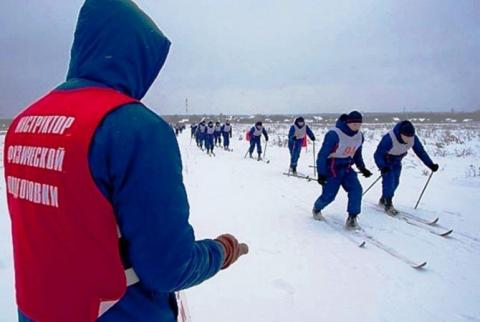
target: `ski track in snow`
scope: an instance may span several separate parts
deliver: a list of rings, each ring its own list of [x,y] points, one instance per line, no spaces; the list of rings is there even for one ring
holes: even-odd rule
[[[454,228],[451,237],[443,238],[396,219],[387,216],[365,204],[359,222],[366,231],[388,246],[415,260],[429,262],[423,271],[417,271],[367,242],[366,248],[360,248],[325,223],[314,221],[311,214],[312,204],[322,191],[316,182],[282,175],[288,168],[289,158],[288,149],[269,145],[267,154],[270,164],[242,158],[248,146],[246,142],[237,140],[242,133],[235,132],[231,143],[234,153],[215,148],[216,157],[210,157],[198,149],[187,131],[178,138],[182,154],[184,177],[191,208],[191,222],[195,229],[197,239],[212,238],[227,231],[250,245],[250,253],[228,269],[220,272],[209,281],[186,291],[193,321],[244,322],[331,321],[335,322],[352,321],[480,321],[480,237],[478,231],[480,220],[475,210],[478,205],[478,178],[455,180],[460,171],[453,171],[457,159],[452,156],[436,160],[446,169],[435,175],[417,211],[412,210],[426,178],[421,173],[415,159],[409,155],[395,202],[399,209],[411,212],[425,218],[440,216],[439,227]],[[13,275],[9,221],[5,198],[5,182],[0,180],[0,293],[0,322],[16,321],[16,312],[13,297]],[[346,193],[341,190],[337,198],[324,212],[324,216],[340,222],[345,220]],[[311,145],[307,153],[303,148],[298,168],[300,172],[313,177]],[[370,169],[375,170],[371,156],[378,140],[373,143],[367,142],[364,149],[365,160]],[[379,182],[365,197],[369,202],[376,202],[381,189]],[[360,178],[365,189],[375,179],[376,173],[369,179]]]

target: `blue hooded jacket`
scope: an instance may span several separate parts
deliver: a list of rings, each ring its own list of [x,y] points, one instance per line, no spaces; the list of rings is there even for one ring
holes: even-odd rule
[[[196,241],[193,229],[189,223],[189,206],[182,176],[182,162],[176,137],[167,123],[161,118],[142,104],[129,104],[120,107],[107,115],[95,132],[88,157],[91,173],[98,188],[113,206],[122,235],[122,254],[126,266],[133,266],[141,282],[128,287],[125,295],[117,304],[97,320],[104,322],[145,322],[176,321],[176,304],[173,292],[192,287],[215,275],[220,269],[224,260],[223,247],[218,242],[211,240]],[[137,99],[141,99],[155,80],[167,57],[170,43],[151,19],[130,0],[86,0],[79,15],[67,79],[57,90],[67,90],[90,86],[114,88]],[[30,320],[20,313],[20,321]]]
[[[328,156],[336,150],[338,146],[339,142],[339,138],[336,132],[331,130],[326,133],[321,149],[318,154],[317,159],[317,167],[319,175],[327,176],[330,174],[328,170],[333,159],[329,159]],[[335,167],[338,169],[348,167],[354,163],[358,169],[365,169],[365,166],[362,155],[362,147],[360,146],[357,150],[353,158],[341,158],[335,159]],[[343,119],[339,118],[336,123],[336,127],[349,136],[354,136],[357,132],[352,131],[348,126]],[[363,143],[363,136],[362,141]]]
[[[407,155],[395,156],[388,154],[393,145],[392,140],[389,134],[387,132],[382,138],[374,154],[375,163],[376,163],[379,169],[396,166],[400,166],[402,159]],[[415,153],[422,161],[427,167],[431,167],[433,164],[433,162],[425,150],[422,144],[417,136],[415,134],[414,139],[414,144],[412,148]],[[394,128],[393,131],[396,137],[399,142],[403,143],[403,140],[401,139],[400,130],[401,122],[398,122]]]

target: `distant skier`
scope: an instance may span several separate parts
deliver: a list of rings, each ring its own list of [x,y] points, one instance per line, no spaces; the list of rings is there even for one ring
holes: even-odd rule
[[[214,134],[215,146],[221,147],[221,141],[222,131],[222,127],[221,123],[217,121],[215,124],[215,130]]]
[[[214,147],[215,129],[214,125],[212,121],[209,121],[207,127],[206,126],[205,140],[205,144],[206,150],[209,155],[213,154]]]
[[[323,209],[334,200],[341,185],[348,194],[348,216],[346,223],[346,228],[355,228],[358,226],[357,221],[357,217],[361,210],[362,187],[358,179],[357,174],[351,167],[353,163],[365,177],[369,178],[372,174],[365,166],[362,156],[362,146],[364,138],[360,130],[362,123],[362,116],[358,111],[354,111],[347,115],[343,114],[337,121],[336,126],[326,133],[322,146],[318,154],[317,162],[318,176],[318,182],[324,187],[321,195],[316,201],[313,208],[313,215],[316,220],[323,220],[321,210]]]
[[[291,158],[290,163],[290,170],[293,174],[297,174],[297,165],[303,143],[307,135],[313,141],[315,141],[315,137],[308,125],[306,125],[303,117],[298,117],[294,122],[290,129],[288,136],[288,146],[290,153]]]
[[[386,212],[393,215],[398,214],[398,211],[394,208],[392,200],[395,192],[398,187],[402,166],[402,160],[411,148],[424,164],[434,172],[438,170],[439,166],[433,162],[425,150],[419,139],[415,134],[415,128],[410,121],[406,120],[396,124],[396,126],[386,134],[382,138],[374,154],[375,161],[382,174],[382,195],[379,202],[384,207]]]
[[[205,141],[206,131],[206,127],[207,127],[204,119],[202,119],[200,123],[198,125],[196,131],[196,136],[197,146],[201,149],[203,150],[203,148]]]
[[[250,141],[249,154],[250,158],[254,158],[253,157],[252,155],[256,145],[257,149],[257,153],[258,155],[257,160],[262,160],[261,154],[262,156],[261,135],[263,134],[265,138],[265,139],[268,143],[268,134],[263,125],[261,121],[258,121],[251,129],[249,132]]]
[[[198,125],[196,124],[192,124],[191,127],[191,138],[195,137],[195,135]]]
[[[231,137],[232,139],[232,127],[229,120],[228,122],[228,119],[222,127],[223,142],[224,148],[225,150],[229,150],[230,140]]]

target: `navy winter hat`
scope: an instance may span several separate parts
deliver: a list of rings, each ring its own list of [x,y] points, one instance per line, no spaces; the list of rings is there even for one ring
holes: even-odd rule
[[[402,134],[408,137],[413,137],[415,134],[415,129],[413,125],[410,121],[406,120],[400,123],[400,127],[399,130],[400,134]]]
[[[353,111],[349,113],[346,118],[346,123],[362,123],[363,121],[362,115],[360,112],[356,111]]]
[[[296,118],[295,123],[304,123],[305,122],[303,117],[299,116],[301,117]]]
[[[261,121],[257,121],[255,125],[258,126],[262,126],[262,122]]]

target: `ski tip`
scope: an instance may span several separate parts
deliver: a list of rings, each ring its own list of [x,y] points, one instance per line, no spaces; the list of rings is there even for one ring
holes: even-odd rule
[[[366,243],[367,242],[363,241],[357,246],[360,248],[364,248],[366,244]]]
[[[414,264],[413,263],[412,268],[417,269],[423,269],[427,264],[426,260],[425,262],[423,262],[419,264]]]
[[[445,232],[440,234],[440,236],[445,237],[449,236],[453,231],[453,229],[451,229]]]
[[[429,225],[434,225],[438,223],[439,219],[439,217],[436,217],[434,220],[429,223]]]

